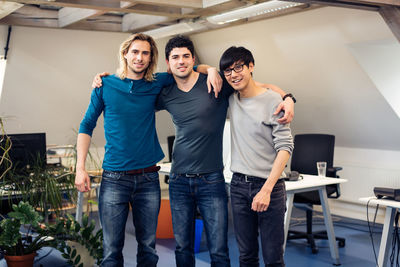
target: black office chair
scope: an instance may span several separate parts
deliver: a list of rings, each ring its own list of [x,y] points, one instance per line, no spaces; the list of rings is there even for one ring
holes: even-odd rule
[[[291,170],[304,174],[317,175],[317,171],[316,162],[321,161],[327,162],[326,176],[338,178],[337,171],[341,170],[341,167],[333,167],[334,150],[335,142],[335,136],[323,134],[300,134],[295,136],[294,141],[294,149],[291,161]],[[318,253],[318,249],[315,243],[315,239],[327,239],[327,235],[326,231],[312,232],[312,223],[313,205],[321,205],[318,190],[309,192],[295,194],[294,199],[294,204],[301,203],[306,212],[307,232],[289,231],[288,240],[293,239],[301,239],[305,238],[310,245],[313,254]],[[338,198],[340,195],[340,189],[339,184],[335,185],[327,185],[326,188],[327,194],[329,198]],[[340,248],[345,246],[345,238],[336,237]]]
[[[167,162],[172,162],[172,158],[173,146],[175,138],[175,136],[169,136],[167,137],[168,153],[168,157],[169,161]],[[169,182],[169,175],[165,175],[164,181],[167,185]]]

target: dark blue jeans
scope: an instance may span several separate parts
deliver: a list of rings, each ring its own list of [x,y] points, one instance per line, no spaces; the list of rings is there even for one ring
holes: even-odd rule
[[[169,190],[173,227],[176,244],[175,258],[177,267],[190,267],[195,266],[194,247],[195,222],[196,206],[198,207],[204,222],[206,237],[211,260],[211,267],[230,266],[227,239],[228,218],[227,205],[227,194],[225,186],[225,181],[222,172],[214,172],[208,174],[191,177],[187,177],[187,175],[175,174],[170,174]]]
[[[253,199],[262,187],[266,180],[261,178],[253,177],[246,179],[244,175],[234,173],[231,182],[231,200],[235,234],[239,249],[240,255],[239,259],[241,267],[259,267],[259,250],[258,237],[260,232],[263,259],[266,266],[285,266],[283,256],[284,232],[284,218],[286,207],[286,193],[284,181],[281,179],[277,182],[271,194],[271,199],[267,211],[263,212],[256,212],[250,209]]]
[[[137,254],[137,266],[144,266],[148,267],[157,265],[158,259],[155,248],[157,222],[160,205],[160,190],[159,177],[157,172],[147,173],[136,175],[128,175],[123,172],[118,172],[104,171],[100,189],[99,200],[99,211],[103,232],[104,241],[103,242],[104,252],[102,266],[106,267],[113,266],[123,266],[124,262],[122,253],[125,237],[125,227],[129,210],[129,202],[132,207],[133,223],[135,227],[136,239],[138,243]]]

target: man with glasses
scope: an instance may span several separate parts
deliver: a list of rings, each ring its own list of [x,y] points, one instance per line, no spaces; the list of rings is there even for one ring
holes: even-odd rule
[[[281,114],[275,115],[274,112],[281,101],[281,95],[260,86],[253,80],[252,75],[254,68],[254,59],[250,51],[242,47],[231,47],[224,52],[220,60],[220,67],[226,80],[236,92],[229,97],[229,114],[231,122],[231,170],[233,174],[231,182],[231,200],[235,234],[240,254],[240,266],[259,267],[258,250],[258,237],[260,233],[262,252],[265,266],[285,266],[283,258],[284,230],[284,220],[286,197],[285,184],[282,178],[283,171],[293,149],[293,141],[289,124],[282,124],[278,123]]]

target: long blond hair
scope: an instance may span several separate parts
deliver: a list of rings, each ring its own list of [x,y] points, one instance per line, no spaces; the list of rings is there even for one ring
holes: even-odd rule
[[[127,72],[128,66],[127,61],[124,56],[128,51],[132,43],[136,40],[146,41],[150,44],[150,48],[151,58],[149,65],[145,72],[144,77],[146,81],[154,81],[154,72],[156,68],[158,57],[158,50],[155,42],[151,36],[142,33],[138,33],[132,35],[127,39],[120,45],[119,56],[119,67],[116,72],[120,79],[125,79],[127,76]]]

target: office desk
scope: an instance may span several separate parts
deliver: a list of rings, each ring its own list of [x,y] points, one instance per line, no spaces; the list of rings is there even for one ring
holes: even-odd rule
[[[382,267],[387,266],[387,263],[389,255],[389,251],[391,248],[390,244],[392,243],[392,234],[394,227],[394,221],[396,210],[400,208],[400,202],[392,200],[386,199],[378,199],[375,197],[365,197],[358,200],[366,204],[367,204],[369,200],[369,204],[377,205],[386,206],[385,218],[384,223],[378,257],[378,266]]]
[[[323,177],[323,178],[317,176],[311,175],[303,175],[303,179],[298,181],[292,182],[285,182],[287,195],[287,211],[285,215],[285,239],[284,243],[285,247],[289,228],[293,204],[294,194],[298,193],[311,191],[318,190],[321,201],[324,216],[324,220],[327,231],[328,236],[331,255],[335,265],[340,265],[339,258],[338,248],[336,242],[333,226],[332,220],[330,212],[326,190],[326,185],[340,184],[348,181],[344,179]],[[165,174],[169,174],[171,167],[171,163],[165,163],[158,165],[161,167],[160,172]],[[225,179],[229,185],[231,178],[227,176],[227,171],[224,171]]]

